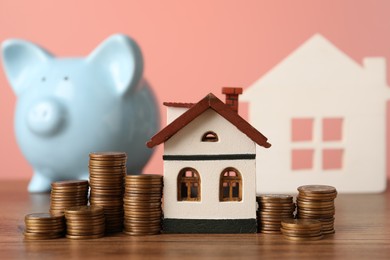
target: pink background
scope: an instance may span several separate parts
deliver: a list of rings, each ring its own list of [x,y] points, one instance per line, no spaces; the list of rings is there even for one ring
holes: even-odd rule
[[[154,88],[160,104],[164,101],[197,101],[211,91],[221,97],[220,90],[222,86],[238,86],[247,87],[269,70],[315,33],[319,32],[354,59],[359,62],[366,56],[382,56],[390,60],[390,1],[382,0],[347,1],[337,0],[318,1],[314,0],[287,1],[279,0],[268,1],[208,0],[187,1],[179,0],[143,1],[117,0],[108,1],[84,0],[53,1],[49,0],[0,0],[0,41],[10,38],[23,38],[40,44],[59,56],[85,56],[103,40],[111,34],[119,32],[132,36],[142,47],[146,64],[145,75]],[[13,124],[13,116],[16,98],[10,88],[3,71],[0,69],[0,162],[1,168],[0,179],[25,179],[31,176],[32,170],[18,149],[14,135]],[[162,146],[160,146],[145,170],[148,173],[162,173]],[[161,105],[162,125],[165,126],[165,108]],[[245,116],[245,109],[241,109]],[[390,147],[389,140],[386,147]]]

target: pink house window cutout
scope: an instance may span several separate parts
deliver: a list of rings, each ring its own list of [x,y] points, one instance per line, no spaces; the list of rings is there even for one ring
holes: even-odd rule
[[[297,170],[312,169],[313,167],[313,161],[314,149],[293,149],[292,152],[292,168],[293,170]]]
[[[292,144],[291,157],[291,169],[296,171],[299,170],[312,170],[316,169],[327,170],[341,170],[343,167],[344,150],[342,145],[343,133],[343,118],[326,118],[315,120],[311,118],[293,118],[291,121],[291,140]]]
[[[313,123],[314,120],[311,118],[296,118],[292,119],[292,124],[291,131],[292,129],[291,141],[295,142],[302,141],[312,141]]]
[[[342,127],[343,119],[341,118],[325,118],[322,120],[322,124],[323,130],[322,128],[323,133],[322,138],[323,141],[341,141],[342,139]]]

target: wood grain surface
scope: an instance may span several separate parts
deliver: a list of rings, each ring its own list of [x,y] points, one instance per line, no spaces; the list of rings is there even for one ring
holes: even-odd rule
[[[49,194],[28,194],[26,190],[27,182],[15,181],[0,182],[0,259],[102,259],[187,259],[262,259],[266,258],[279,259],[313,259],[317,258],[338,259],[390,259],[390,192],[379,194],[367,194],[339,195],[336,201],[336,219],[335,224],[336,234],[327,236],[323,240],[303,242],[288,241],[281,235],[252,234],[230,235],[201,234],[193,235],[161,235],[134,237],[118,234],[100,239],[77,241],[64,238],[52,240],[38,241],[27,241],[23,240],[24,216],[29,213],[38,212],[47,212],[49,207]]]

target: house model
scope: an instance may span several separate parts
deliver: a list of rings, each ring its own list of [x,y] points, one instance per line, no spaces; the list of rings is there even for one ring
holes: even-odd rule
[[[164,201],[163,208],[164,214],[163,231],[167,233],[257,233],[256,210],[256,144],[266,148],[271,146],[263,135],[238,115],[238,95],[242,93],[242,88],[223,88],[223,92],[226,96],[226,104],[211,93],[197,103],[164,103],[168,108],[168,125],[153,137],[146,145],[151,148],[164,142]]]
[[[316,34],[246,90],[241,99],[249,102],[249,121],[256,127],[263,130],[273,142],[273,149],[266,153],[260,149],[256,158],[257,168],[257,191],[267,193],[296,192],[296,187],[306,184],[327,184],[337,187],[338,192],[380,192],[386,189],[386,102],[390,96],[390,92],[386,82],[386,66],[384,58],[365,58],[362,64],[358,63],[337,48],[323,36]]]

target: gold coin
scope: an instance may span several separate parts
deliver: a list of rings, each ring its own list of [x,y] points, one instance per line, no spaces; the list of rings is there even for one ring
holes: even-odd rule
[[[86,186],[65,186],[61,187],[61,186],[56,187],[52,187],[51,191],[56,192],[75,192],[84,191],[88,189],[88,185],[84,185]]]
[[[307,228],[321,228],[321,224],[319,221],[315,220],[311,220],[295,219],[284,219],[283,221],[282,219],[281,225],[285,228],[291,228],[296,229],[300,228],[304,229]]]
[[[337,192],[335,188],[333,186],[323,185],[306,185],[298,187],[298,191],[301,192],[307,193],[322,194],[334,193]]]
[[[125,177],[127,172],[127,168],[126,165],[90,165],[88,166],[89,170],[89,176],[92,177],[101,177],[99,176],[106,177],[113,176],[118,177],[122,176],[123,178]]]
[[[45,221],[45,220],[49,221],[62,220],[64,219],[64,216],[54,216],[48,213],[32,213],[25,216],[25,220],[29,220],[28,221],[32,220]]]
[[[162,180],[163,178],[163,176],[162,175],[154,174],[142,174],[138,175],[129,175],[125,178],[131,180],[142,180],[157,179]]]
[[[157,232],[159,233],[161,231],[161,227],[151,228],[130,228],[129,227],[125,228],[126,233],[127,232],[142,233],[149,233],[153,232],[153,233]]]
[[[158,217],[162,216],[162,212],[139,212],[133,211],[129,212],[125,210],[124,214],[125,218],[126,216],[139,217],[145,216],[148,217]]]
[[[159,188],[163,189],[163,185],[162,182],[153,182],[139,183],[135,182],[135,183],[130,182],[125,182],[125,186],[131,188],[142,188],[146,187]]]
[[[102,234],[86,235],[68,235],[67,233],[66,238],[78,240],[91,239],[95,239],[100,238],[104,236],[104,233],[100,233]]]
[[[155,217],[149,216],[144,217],[130,216],[126,216],[124,219],[125,222],[151,222],[160,221],[162,220],[161,216],[153,216]]]
[[[57,187],[72,186],[86,186],[88,185],[88,181],[86,180],[66,180],[64,181],[58,181],[51,183],[52,188],[53,187]]]
[[[289,240],[298,241],[310,241],[321,240],[323,237],[323,235],[314,237],[300,237],[288,236],[284,235],[284,239],[285,238]]]
[[[57,228],[66,226],[64,221],[58,222],[48,222],[44,223],[40,222],[27,222],[27,221],[25,222],[26,226],[30,227],[43,228]]]
[[[103,208],[98,206],[91,205],[89,206],[78,206],[69,208],[65,211],[65,215],[90,215],[103,214]]]
[[[160,230],[159,232],[155,231],[157,232],[135,232],[127,231],[123,231],[124,234],[132,236],[142,236],[155,235],[160,234]]]
[[[285,228],[281,227],[280,230],[284,233],[292,235],[296,234],[299,235],[310,235],[314,234],[321,233],[321,228],[313,229],[299,229]]]
[[[71,227],[69,226],[76,227],[82,227],[86,226],[87,227],[100,226],[104,224],[106,220],[103,216],[102,218],[98,219],[93,219],[77,220],[73,221],[71,220],[67,221],[67,227]]]
[[[94,161],[90,160],[89,162],[89,166],[92,167],[110,167],[114,166],[119,167],[126,166],[126,162],[122,161]]]
[[[90,180],[90,184],[93,185],[97,186],[104,185],[117,187],[118,186],[123,187],[123,179],[121,178],[111,178],[107,179],[99,178],[95,177],[97,178],[91,178]]]
[[[61,233],[53,234],[40,234],[34,233],[24,232],[24,238],[28,240],[44,240],[60,238],[64,236],[65,235]]]
[[[100,152],[92,152],[89,154],[90,158],[122,158],[126,157],[127,159],[127,154],[126,152],[110,151],[104,151]]]
[[[87,198],[83,199],[73,199],[75,200],[66,199],[54,198],[51,200],[51,204],[56,205],[74,204],[85,203],[89,202]]]
[[[268,234],[279,234],[282,232],[278,230],[260,230],[261,233]]]
[[[105,228],[105,224],[99,224],[101,225],[87,226],[71,226],[67,227],[67,233],[70,234],[74,234],[79,233],[77,234],[84,233],[90,233],[96,234],[104,232]]]
[[[293,201],[293,197],[291,195],[279,194],[265,194],[263,195],[258,195],[256,198],[258,202],[291,202]]]
[[[59,220],[44,221],[38,220],[25,220],[25,224],[31,226],[57,226],[64,225],[65,221],[64,217],[63,219]]]

